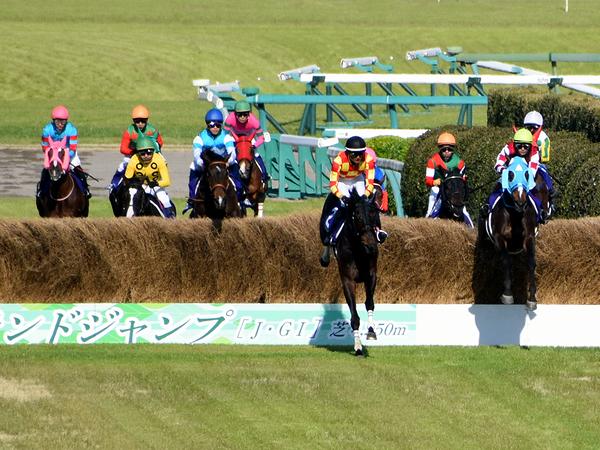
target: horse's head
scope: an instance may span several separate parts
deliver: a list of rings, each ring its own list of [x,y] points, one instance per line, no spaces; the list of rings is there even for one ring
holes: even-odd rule
[[[49,136],[49,146],[44,151],[44,168],[48,170],[51,180],[56,181],[59,179],[68,171],[70,162],[70,153],[66,146],[66,137],[59,141],[55,141]]]
[[[374,253],[377,249],[377,243],[373,227],[373,222],[374,218],[372,213],[376,205],[373,204],[374,196],[368,197],[359,195],[354,188],[350,196],[350,200],[348,206],[351,225],[355,235],[360,238],[361,243],[365,249],[367,254]]]
[[[508,194],[514,204],[515,209],[522,211],[528,203],[528,192],[535,187],[535,175],[524,158],[518,157],[513,157],[508,166],[502,173],[502,191]]]
[[[227,161],[214,153],[207,152],[203,155],[206,168],[206,175],[208,184],[216,209],[223,210],[226,206],[226,194],[229,181],[229,175],[227,165]]]
[[[126,187],[122,190],[121,205],[124,209],[124,216],[129,217],[133,217],[143,215],[142,211],[144,210],[147,202],[146,194],[142,185],[137,179],[133,179],[128,182]]]
[[[247,180],[250,176],[252,165],[254,158],[254,150],[252,142],[254,134],[251,136],[238,136],[236,142],[236,151],[237,159],[239,166],[240,177],[244,180]]]
[[[441,193],[443,205],[455,218],[462,220],[465,201],[467,191],[466,186],[466,182],[463,176],[458,169],[454,169],[445,173],[443,179],[441,189]]]

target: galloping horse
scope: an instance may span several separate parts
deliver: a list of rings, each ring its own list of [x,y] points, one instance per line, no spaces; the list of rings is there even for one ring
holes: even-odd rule
[[[77,177],[73,175],[70,169],[70,155],[69,151],[66,147],[66,137],[59,141],[55,141],[49,138],[49,146],[44,152],[44,170],[49,174],[49,188],[47,192],[43,192],[35,199],[40,217],[87,217],[89,209],[89,201],[82,188],[77,181]]]
[[[486,229],[502,259],[504,290],[500,300],[505,304],[514,304],[512,288],[511,263],[511,255],[525,253],[528,267],[529,296],[526,302],[528,309],[535,310],[537,306],[535,272],[536,266],[535,249],[538,208],[531,192],[535,186],[534,174],[524,159],[520,157],[514,157],[502,174],[502,195],[495,203],[486,223]]]
[[[467,194],[467,186],[464,177],[457,168],[444,173],[440,190],[441,202],[440,211],[438,217],[441,218],[454,220],[463,223],[465,222],[465,216],[463,211]],[[473,224],[466,223],[473,228]]]
[[[209,217],[213,222],[215,229],[220,230],[223,218],[237,217],[241,217],[241,210],[238,201],[234,183],[229,176],[227,165],[227,160],[211,152],[204,152],[202,156],[205,166],[205,173],[197,188],[195,197],[193,200],[193,208],[189,218],[204,217]]]
[[[125,217],[156,216],[165,217],[158,199],[154,195],[148,194],[145,190],[144,185],[136,179],[133,179],[128,182],[123,180],[116,192],[109,195],[115,217]],[[173,202],[173,208],[175,207]]]
[[[254,135],[248,136],[236,136],[236,152],[240,175],[245,191],[245,199],[249,200],[250,204],[255,216],[263,217],[263,209],[267,187],[263,181],[261,169],[254,157],[254,149],[252,143]],[[246,206],[242,204],[242,215],[246,216]]]
[[[367,340],[373,340],[377,339],[373,324],[374,296],[377,280],[378,247],[373,228],[373,212],[375,207],[372,203],[374,196],[370,198],[359,196],[353,188],[347,208],[345,223],[334,248],[345,298],[351,313],[351,326],[354,336],[354,348],[356,356],[364,356],[359,332],[360,318],[357,312],[356,293],[356,283],[364,283],[366,295],[365,305],[368,312],[369,321],[368,325]]]

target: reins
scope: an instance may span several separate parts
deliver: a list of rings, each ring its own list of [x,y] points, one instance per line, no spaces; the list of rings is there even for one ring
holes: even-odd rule
[[[52,194],[52,190],[50,190],[49,195],[52,200],[59,202],[61,202],[65,200],[70,197],[74,189],[75,183],[72,177],[72,176],[67,173],[66,175],[70,181],[71,184],[70,189],[67,195],[63,197],[59,198],[54,198]]]

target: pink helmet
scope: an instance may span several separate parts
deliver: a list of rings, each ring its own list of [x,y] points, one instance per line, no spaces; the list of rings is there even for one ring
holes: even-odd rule
[[[57,105],[59,106],[54,107],[51,114],[51,118],[54,120],[55,119],[63,119],[68,120],[69,117],[69,113],[66,107],[62,105]]]

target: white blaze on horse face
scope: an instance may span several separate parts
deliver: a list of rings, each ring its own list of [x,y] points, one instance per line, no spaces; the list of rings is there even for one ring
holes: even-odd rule
[[[126,214],[126,217],[130,218],[135,216],[134,215],[133,200],[136,193],[137,193],[137,189],[131,188],[129,188],[129,203]]]
[[[240,176],[244,179],[248,178],[249,174],[249,169],[248,171],[249,166],[248,161],[244,160],[242,160],[239,164],[239,166]]]

